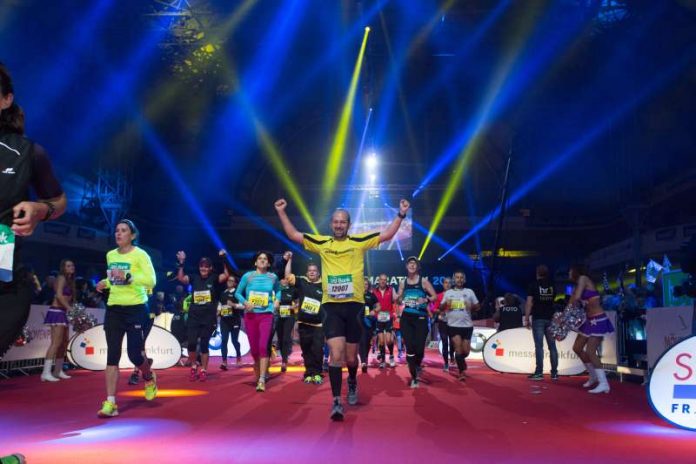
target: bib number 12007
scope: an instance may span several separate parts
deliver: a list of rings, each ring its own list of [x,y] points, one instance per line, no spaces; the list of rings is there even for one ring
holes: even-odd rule
[[[348,274],[349,275],[328,276],[328,292],[330,297],[336,299],[343,299],[352,297],[354,293],[354,289],[353,285],[352,276]]]

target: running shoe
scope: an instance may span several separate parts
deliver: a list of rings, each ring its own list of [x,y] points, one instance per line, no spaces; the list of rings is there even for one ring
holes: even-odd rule
[[[361,368],[361,369],[363,373],[367,373],[368,367],[366,363],[362,363]]]
[[[283,372],[283,373],[287,371],[287,364],[286,362],[282,362],[281,367],[281,372]]]
[[[340,398],[334,398],[330,417],[332,421],[343,421],[344,417],[344,409],[340,402]]]
[[[557,381],[559,380],[559,376],[557,372],[552,372],[550,376],[551,380],[553,381]]]
[[[413,389],[418,389],[419,387],[419,381],[416,379],[412,379],[410,383],[410,388]]]
[[[312,379],[312,380],[316,385],[320,385],[323,383],[323,379],[321,375],[317,374]]]
[[[539,381],[543,380],[543,374],[539,373],[534,373],[527,376],[528,380]]]
[[[242,359],[239,355],[236,359],[236,365],[242,365]]]
[[[196,368],[195,366],[191,368],[189,378],[190,381],[196,381],[198,378],[197,366]]]
[[[389,362],[390,367],[394,368],[396,365],[395,359],[393,355],[390,355]]]
[[[137,371],[133,371],[129,378],[128,383],[130,385],[137,385],[139,381],[139,374]]]
[[[208,376],[207,375],[207,371],[205,370],[201,370],[200,373],[199,377],[199,381],[204,382],[206,381]]]
[[[307,384],[311,384],[313,381],[313,377],[309,375],[306,375],[304,378],[304,383]]]
[[[220,364],[219,368],[224,371],[227,371],[228,369],[228,367],[226,363],[221,363],[223,364]]]
[[[348,384],[348,386],[347,401],[349,405],[356,405],[358,402],[358,397],[357,382],[351,382],[349,379]]]
[[[118,408],[116,404],[111,402],[107,400],[102,403],[102,408],[98,412],[98,417],[105,418],[110,417],[114,417],[118,415]]]
[[[257,381],[256,390],[258,392],[265,392],[265,381],[261,379],[259,379],[258,383]]]
[[[383,361],[379,363],[379,367],[380,369],[384,369],[386,365],[385,362],[384,363]]]
[[[448,372],[449,370],[449,364],[444,364],[443,368],[443,372]]]
[[[157,388],[156,375],[154,371],[151,371],[152,378],[150,380],[146,380],[144,389],[145,391],[145,399],[149,401],[153,400],[156,397],[158,389]]]

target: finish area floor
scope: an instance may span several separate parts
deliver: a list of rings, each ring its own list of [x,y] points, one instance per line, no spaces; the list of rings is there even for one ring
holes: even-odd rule
[[[585,377],[563,377],[558,381],[530,382],[524,375],[499,374],[472,360],[464,383],[444,371],[436,351],[428,351],[421,388],[413,390],[408,387],[408,369],[404,363],[382,370],[372,365],[366,374],[358,373],[359,405],[346,407],[346,421],[337,424],[329,420],[331,394],[328,380],[321,386],[303,384],[299,356],[294,353],[289,371],[281,374],[275,364],[265,393],[256,393],[249,358],[246,365],[221,372],[218,359],[212,359],[207,382],[189,382],[187,368],[174,368],[158,371],[159,397],[150,402],[144,400],[142,386],[127,386],[128,371],[122,371],[117,399],[120,416],[98,420],[96,413],[105,397],[103,372],[69,371],[73,378],[54,383],[41,383],[37,374],[0,381],[0,455],[21,452],[33,463],[215,462],[219,463],[338,462],[496,462],[561,462],[565,463],[638,462],[695,462],[696,433],[671,427],[651,411],[643,386],[611,380],[611,394],[590,395],[580,386]]]

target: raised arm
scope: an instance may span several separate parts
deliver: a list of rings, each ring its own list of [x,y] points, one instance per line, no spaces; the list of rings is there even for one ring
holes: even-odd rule
[[[274,205],[284,230],[284,231],[290,240],[301,245],[303,242],[303,233],[299,232],[292,223],[287,215],[286,211],[287,203],[285,199],[278,199]]]
[[[381,231],[379,238],[381,243],[392,239],[399,229],[404,218],[406,218],[406,214],[411,205],[407,200],[403,199],[400,202],[399,211],[394,219],[387,228]]]
[[[184,264],[186,257],[185,251],[180,251],[176,254],[178,265],[177,276],[177,280],[184,285],[188,285],[190,280],[188,276],[184,272]]]
[[[286,263],[284,271],[284,278],[289,279],[292,274],[292,259],[293,255],[292,252],[287,251],[285,255],[286,259]]]
[[[229,278],[230,274],[232,273],[227,261],[226,257],[227,253],[225,249],[219,250],[219,255],[222,259],[223,267],[223,271],[218,277],[218,283],[222,283],[226,282]]]

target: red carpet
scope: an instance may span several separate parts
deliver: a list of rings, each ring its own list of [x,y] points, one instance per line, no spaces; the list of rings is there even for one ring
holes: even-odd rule
[[[333,423],[328,420],[330,393],[328,382],[321,386],[302,384],[300,370],[274,375],[263,394],[254,392],[250,367],[222,372],[213,361],[208,383],[188,382],[187,369],[175,368],[158,372],[161,396],[151,403],[143,400],[140,388],[126,386],[128,372],[122,372],[118,402],[121,416],[106,420],[95,418],[105,393],[103,372],[72,371],[73,379],[53,384],[42,384],[37,375],[0,381],[0,455],[23,452],[31,463],[216,462],[409,462],[574,462],[583,463],[616,462],[694,462],[696,451],[696,433],[678,429],[661,422],[649,408],[643,386],[613,381],[610,395],[590,395],[581,389],[582,378],[562,378],[558,383],[529,381],[523,376],[498,374],[473,361],[465,384],[442,372],[434,350],[426,362],[424,383],[418,391],[407,388],[407,366],[381,371],[373,367],[367,374],[359,374],[360,405],[348,408],[345,423]],[[199,396],[178,396],[177,390],[192,390]]]

